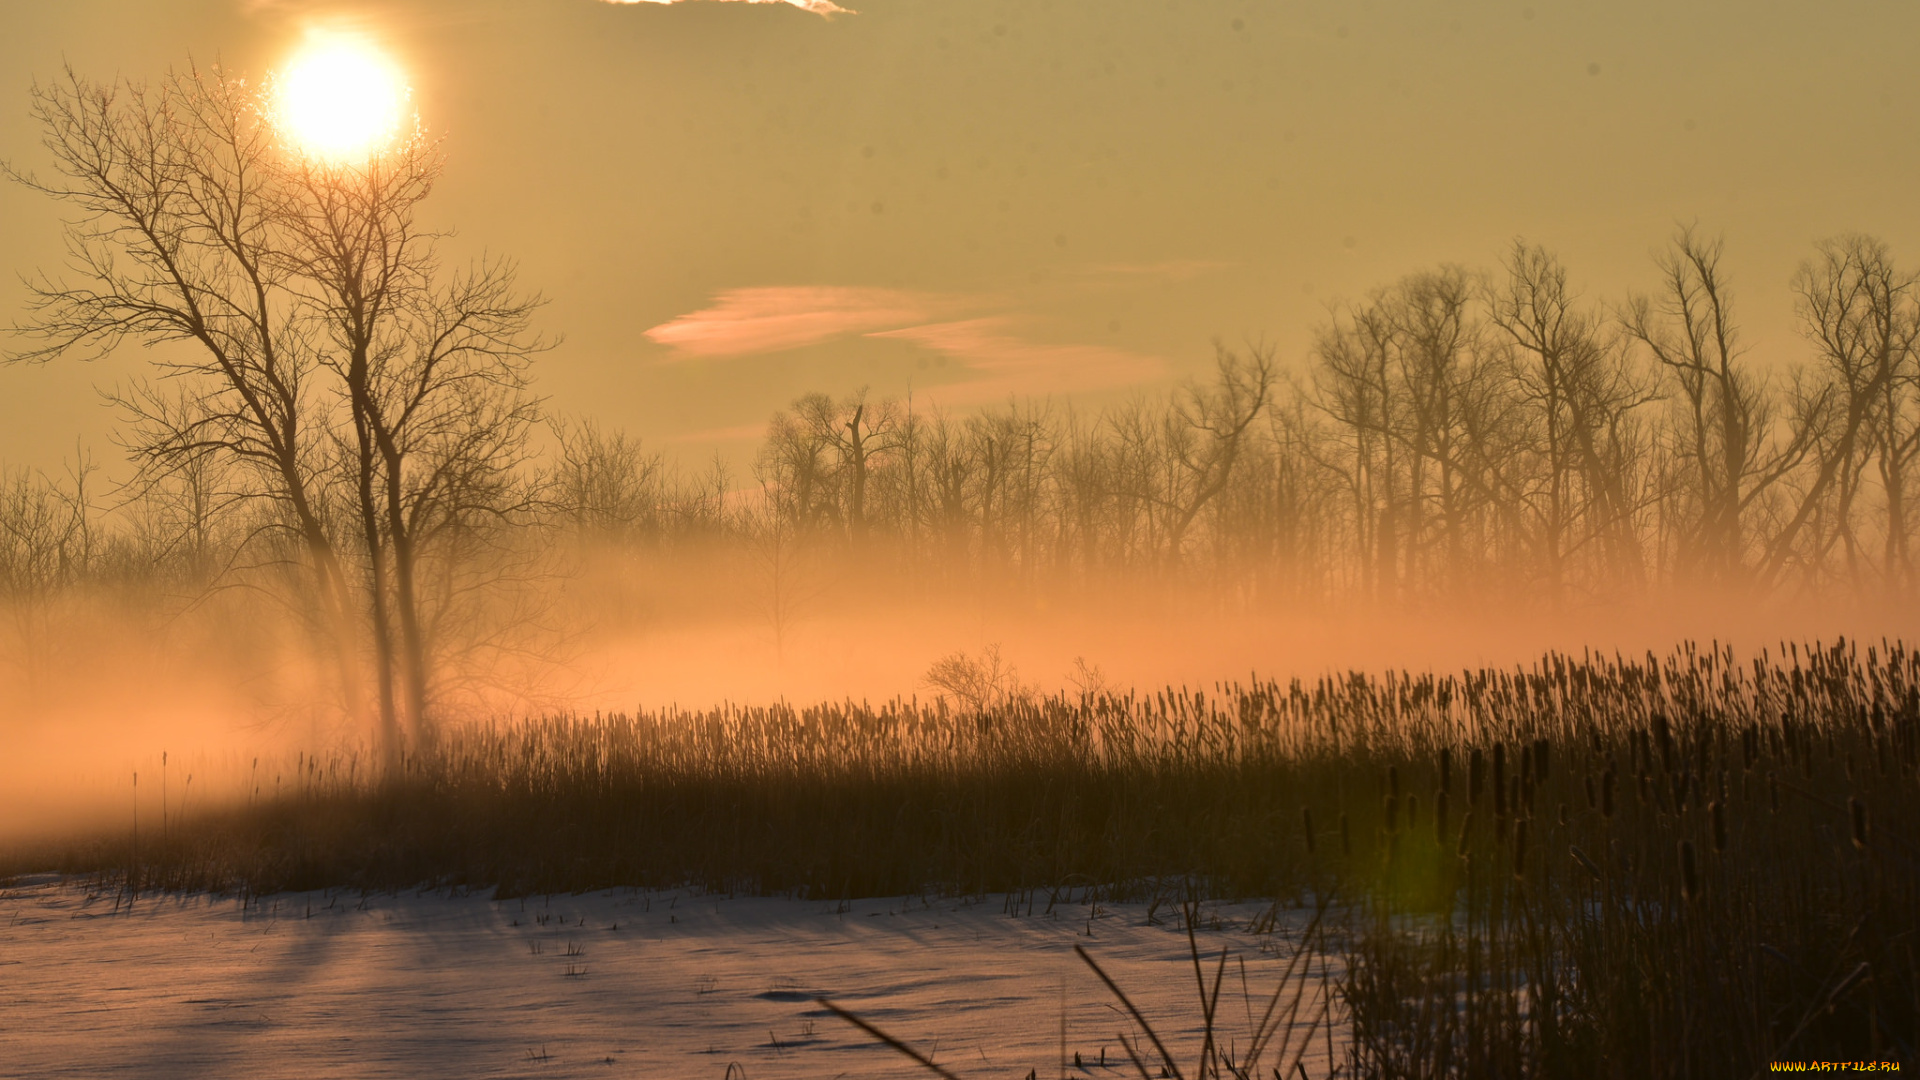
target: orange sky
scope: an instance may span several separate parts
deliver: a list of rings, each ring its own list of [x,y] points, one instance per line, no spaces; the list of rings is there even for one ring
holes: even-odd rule
[[[1297,365],[1328,302],[1443,260],[1489,266],[1516,234],[1558,248],[1589,295],[1612,297],[1652,283],[1648,253],[1684,218],[1724,235],[1749,341],[1767,364],[1798,357],[1788,278],[1817,238],[1866,229],[1920,259],[1920,76],[1909,59],[1920,11],[1906,3],[1655,3],[1159,0],[862,0],[827,18],[790,3],[603,3],[598,0],[419,0],[371,5],[272,0],[3,2],[0,16],[0,155],[30,169],[44,161],[26,114],[26,86],[69,62],[92,76],[157,74],[191,54],[255,75],[284,57],[312,24],[371,33],[409,69],[424,122],[447,140],[448,174],[432,204],[437,224],[459,227],[456,249],[511,254],[552,301],[542,323],[568,340],[541,361],[538,386],[555,409],[626,426],[695,460],[719,448],[740,466],[769,413],[807,390],[901,392],[962,407],[1014,393],[1069,394],[1092,404],[1167,384],[1211,360],[1210,338],[1264,336]],[[135,350],[98,365],[0,369],[0,462],[54,467],[80,437],[111,463],[110,419],[91,389],[140,372],[143,356]],[[8,323],[24,317],[16,275],[59,265],[58,214],[35,195],[0,190],[0,310]]]

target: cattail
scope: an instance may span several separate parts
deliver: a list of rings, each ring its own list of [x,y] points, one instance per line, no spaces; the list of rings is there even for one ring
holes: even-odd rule
[[[1682,875],[1682,897],[1689,901],[1699,895],[1696,853],[1692,841],[1684,839],[1679,842],[1679,853]]]
[[[1387,776],[1389,793],[1391,797],[1397,799],[1400,793],[1399,777],[1397,765],[1390,765]]]
[[[1869,823],[1866,805],[1856,797],[1849,797],[1847,805],[1851,822],[1852,842],[1857,849],[1865,850],[1869,837]]]
[[[1563,827],[1568,826],[1570,819],[1569,806],[1565,803],[1560,803],[1558,806],[1558,823]]]
[[[1516,879],[1524,877],[1528,835],[1528,819],[1520,818],[1515,821],[1514,840],[1514,875]]]
[[[1339,829],[1342,857],[1351,857],[1351,838],[1348,814],[1342,813],[1339,817]]]
[[[1537,783],[1545,783],[1550,776],[1549,739],[1542,737],[1535,740],[1533,754],[1533,761],[1535,772],[1535,779]]]
[[[1596,809],[1598,804],[1595,786],[1592,775],[1588,774],[1584,779],[1584,790],[1589,810]]]
[[[1435,796],[1435,830],[1437,843],[1444,844],[1446,840],[1449,804],[1449,794],[1444,788]]]
[[[1600,808],[1604,818],[1611,819],[1614,812],[1614,797],[1617,777],[1613,767],[1610,763],[1602,775]]]
[[[1471,850],[1471,838],[1474,821],[1474,811],[1470,809],[1464,816],[1456,853],[1464,858]]]
[[[1653,717],[1654,736],[1658,746],[1663,771],[1671,771],[1672,745],[1672,736],[1669,722],[1664,713],[1655,713]]]
[[[1713,846],[1716,853],[1724,852],[1726,847],[1726,830],[1724,806],[1721,801],[1716,800],[1710,804],[1709,808]]]
[[[1313,815],[1310,807],[1302,807],[1303,832],[1306,849],[1309,855],[1315,854],[1316,845]]]
[[[1444,748],[1440,749],[1439,762],[1439,789],[1441,793],[1449,793],[1451,784],[1451,755],[1450,748]]]
[[[1492,759],[1493,763],[1492,778],[1495,800],[1495,812],[1497,817],[1505,817],[1507,813],[1507,790],[1505,752],[1504,743],[1494,743]]]
[[[1476,747],[1471,750],[1469,764],[1469,807],[1477,806],[1484,784],[1484,755],[1480,748]]]
[[[1826,1007],[1830,1014],[1838,1002],[1859,983],[1871,974],[1871,963],[1863,961],[1841,980],[1828,995],[1826,1001]]]
[[[1570,852],[1573,858],[1596,880],[1600,880],[1604,876],[1599,866],[1577,845],[1570,845]]]
[[[1386,830],[1390,835],[1398,831],[1398,818],[1399,800],[1395,795],[1389,794],[1384,800],[1384,814]]]

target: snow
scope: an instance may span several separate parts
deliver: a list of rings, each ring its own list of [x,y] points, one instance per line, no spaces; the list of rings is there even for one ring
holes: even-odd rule
[[[0,891],[0,1072],[11,1077],[647,1077],[678,1078],[923,1077],[932,1075],[819,1007],[821,994],[926,1053],[963,1078],[1059,1076],[1063,1023],[1068,1063],[1077,1050],[1086,1066],[1064,1076],[1135,1076],[1115,1033],[1136,1034],[1110,994],[1072,952],[1082,943],[1143,1011],[1189,1074],[1201,1041],[1201,1008],[1186,935],[1175,905],[1111,904],[1048,897],[900,898],[829,902],[635,890],[505,900],[441,890],[416,894],[296,893],[243,901],[206,895],[147,895],[132,901],[76,882],[40,877]],[[1275,935],[1246,932],[1267,903],[1205,905],[1198,938],[1209,980],[1222,947],[1232,953],[1221,993],[1221,1040],[1240,1049],[1274,990],[1305,914],[1283,911]],[[1319,1031],[1303,1063],[1311,1078],[1326,1076],[1330,1036]]]

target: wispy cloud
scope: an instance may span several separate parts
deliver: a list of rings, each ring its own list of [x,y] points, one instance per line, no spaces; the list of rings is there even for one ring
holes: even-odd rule
[[[857,14],[853,10],[842,7],[828,0],[721,0],[721,2],[739,2],[763,4],[784,3],[824,16],[839,14]],[[603,2],[619,4],[653,3],[658,4],[670,4],[689,0],[603,0]]]
[[[1160,358],[1104,346],[1084,344],[1053,344],[1034,341],[1014,333],[1022,321],[1005,315],[870,332],[865,336],[902,339],[952,358],[977,375],[974,379],[937,388],[935,394],[954,404],[992,400],[1009,396],[1106,389],[1149,382],[1166,374],[1166,365]]]
[[[671,349],[667,362],[769,354],[851,337],[900,340],[954,362],[947,370],[951,380],[930,389],[933,396],[956,405],[1016,396],[1108,389],[1151,382],[1167,375],[1167,365],[1162,358],[1103,345],[1044,340],[1057,334],[1044,319],[1017,311],[1026,305],[1007,295],[942,293],[888,288],[840,286],[782,286],[734,289],[721,292],[706,306],[645,331],[646,338]],[[1190,262],[1088,267],[1079,283],[1066,288],[1066,296],[1125,290],[1140,284],[1194,277],[1214,268],[1214,264]]]
[[[782,351],[849,336],[950,317],[964,310],[964,301],[937,294],[885,288],[824,286],[737,288],[720,293],[710,305],[645,331],[649,339],[672,348],[682,356],[733,356]]]

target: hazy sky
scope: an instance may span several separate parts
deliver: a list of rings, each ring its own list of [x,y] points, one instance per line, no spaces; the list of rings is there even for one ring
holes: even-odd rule
[[[445,137],[447,176],[431,203],[433,224],[458,228],[458,251],[508,254],[552,301],[541,322],[567,342],[542,359],[537,383],[555,411],[591,414],[691,458],[722,448],[738,466],[772,411],[806,390],[905,392],[959,407],[1016,393],[1067,394],[1091,404],[1166,385],[1209,360],[1212,338],[1266,337],[1297,365],[1328,303],[1444,260],[1489,267],[1516,234],[1559,250],[1589,295],[1612,298],[1653,282],[1649,254],[1683,218],[1723,234],[1749,340],[1768,364],[1798,357],[1788,279],[1815,239],[1850,229],[1874,232],[1920,261],[1920,69],[1912,61],[1920,8],[1897,2],[1334,0],[852,0],[830,18],[784,3],[604,3],[597,0],[421,0],[362,6],[289,0],[0,0],[0,155],[28,168],[45,163],[26,110],[28,85],[69,63],[91,77],[156,75],[192,56],[255,76],[293,51],[309,25],[347,26],[374,36],[408,71],[425,125]],[[110,461],[110,419],[92,390],[137,371],[143,358],[135,350],[102,364],[0,369],[0,462],[54,467],[82,436]],[[0,323],[24,317],[16,274],[59,265],[57,208],[12,187],[0,194]]]

